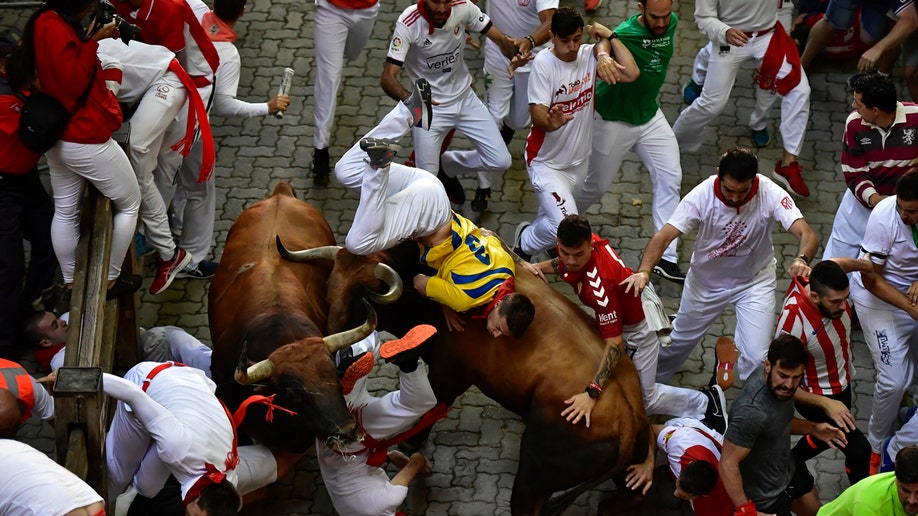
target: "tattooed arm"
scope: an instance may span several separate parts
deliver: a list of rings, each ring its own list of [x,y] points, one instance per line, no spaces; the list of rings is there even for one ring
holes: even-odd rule
[[[599,369],[586,390],[592,390],[597,397],[593,398],[589,392],[581,392],[564,401],[568,405],[560,415],[573,424],[577,424],[583,417],[588,428],[590,425],[590,415],[598,399],[595,386],[599,386],[598,390],[600,394],[607,381],[611,376],[621,357],[624,352],[623,339],[621,334],[615,337],[606,338],[606,348],[601,361]]]

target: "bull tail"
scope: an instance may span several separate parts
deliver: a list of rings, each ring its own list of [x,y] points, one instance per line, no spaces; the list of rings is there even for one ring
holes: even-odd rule
[[[292,186],[289,182],[285,181],[281,181],[276,184],[271,196],[284,195],[291,197],[296,197],[295,192]]]

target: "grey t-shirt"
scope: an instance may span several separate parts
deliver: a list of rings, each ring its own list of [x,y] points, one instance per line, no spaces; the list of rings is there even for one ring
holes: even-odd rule
[[[768,388],[764,379],[764,366],[759,366],[750,376],[732,406],[729,418],[730,423],[724,440],[751,450],[747,458],[740,463],[740,470],[746,495],[761,509],[773,504],[790,483],[794,470],[790,449],[790,427],[794,414],[793,400],[778,401]]]

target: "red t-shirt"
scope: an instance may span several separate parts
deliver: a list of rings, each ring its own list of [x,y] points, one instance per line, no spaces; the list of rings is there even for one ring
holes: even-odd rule
[[[94,40],[81,41],[74,28],[55,12],[49,10],[39,16],[34,25],[35,54],[40,90],[61,102],[68,110],[74,113],[62,137],[64,141],[89,144],[105,143],[111,136],[112,132],[120,128],[122,121],[121,109],[114,94],[106,88],[97,51],[98,44]],[[77,101],[87,88],[95,68],[95,74],[87,101],[77,109]]]
[[[627,267],[613,249],[608,245],[608,241],[593,234],[591,257],[585,266],[578,272],[567,271],[562,261],[559,265],[560,277],[573,286],[582,303],[594,310],[596,320],[603,338],[617,337],[623,333],[623,325],[634,325],[645,319],[640,297],[625,292],[625,287],[618,285],[634,272]]]

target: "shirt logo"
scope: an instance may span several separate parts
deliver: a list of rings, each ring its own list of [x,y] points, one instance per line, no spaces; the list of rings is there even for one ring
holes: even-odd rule
[[[902,138],[904,143],[908,145],[914,144],[915,140],[915,129],[910,128],[903,131]]]
[[[784,209],[789,210],[793,208],[794,204],[792,200],[789,196],[785,196],[780,202],[781,205]]]
[[[602,280],[598,273],[598,269],[594,267],[586,273],[588,280],[588,282],[597,305],[604,308],[608,305],[609,299],[602,285]],[[610,314],[600,314],[600,322],[607,322],[602,319],[605,317],[609,318],[609,322],[617,320],[617,312],[613,312]]]
[[[425,39],[425,40],[422,46],[426,47],[431,45],[432,43],[429,39]]]
[[[390,46],[392,50],[397,50],[401,47],[402,43],[401,39],[398,37],[394,37],[391,42]]]
[[[872,141],[872,139],[868,137],[865,137],[860,140],[860,144],[863,146],[871,145]]]

